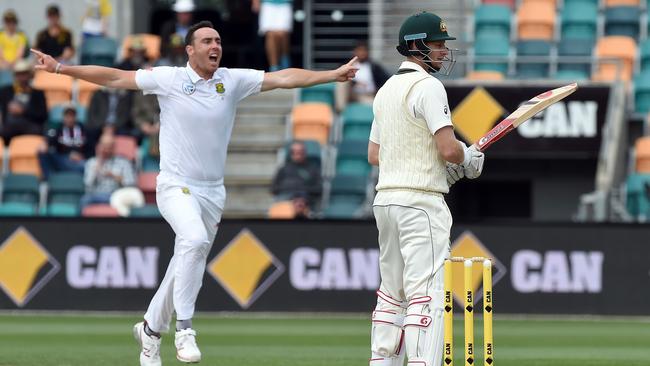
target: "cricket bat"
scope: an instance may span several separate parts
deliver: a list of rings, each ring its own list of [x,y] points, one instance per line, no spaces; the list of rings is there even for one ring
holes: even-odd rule
[[[545,109],[552,104],[561,100],[577,90],[577,82],[571,84],[547,91],[536,96],[523,104],[479,139],[475,144],[479,151],[485,151],[490,145],[499,140],[511,131],[532,117],[539,112]]]

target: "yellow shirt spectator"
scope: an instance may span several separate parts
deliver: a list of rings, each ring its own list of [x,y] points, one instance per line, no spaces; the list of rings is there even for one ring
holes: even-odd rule
[[[112,5],[110,0],[86,0],[87,8],[82,23],[82,33],[87,36],[100,36],[106,34],[108,25],[108,18],[112,13]]]
[[[28,39],[24,32],[17,30],[18,20],[16,14],[13,10],[7,10],[3,15],[4,28],[0,32],[0,68],[6,68],[13,64],[17,59],[22,58],[28,43]]]

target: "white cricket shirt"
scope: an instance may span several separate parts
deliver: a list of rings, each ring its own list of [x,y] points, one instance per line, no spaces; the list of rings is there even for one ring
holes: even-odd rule
[[[188,178],[207,181],[223,181],[227,149],[233,127],[237,103],[246,97],[260,92],[265,72],[259,70],[218,68],[211,79],[205,81],[194,71],[188,63],[186,67],[156,67],[147,70],[141,69],[136,72],[136,85],[146,94],[156,94],[160,107],[160,165],[161,171]]]

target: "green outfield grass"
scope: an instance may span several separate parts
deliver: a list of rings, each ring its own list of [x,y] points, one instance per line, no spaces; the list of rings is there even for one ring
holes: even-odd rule
[[[369,321],[360,316],[304,316],[292,317],[251,315],[234,316],[212,315],[196,317],[195,322],[204,365],[225,366],[354,366],[368,365]],[[628,319],[510,318],[495,316],[495,365],[500,366],[645,366],[650,365],[650,323],[647,319],[633,318]],[[36,366],[137,365],[139,350],[131,335],[132,324],[138,320],[137,316],[91,315],[76,316],[66,315],[5,315],[0,315],[0,366]],[[163,342],[163,362],[167,365],[181,365],[174,358],[173,336],[166,336]],[[455,323],[456,365],[462,366],[462,321],[459,317]],[[477,364],[482,366],[481,325],[477,318],[476,330]]]

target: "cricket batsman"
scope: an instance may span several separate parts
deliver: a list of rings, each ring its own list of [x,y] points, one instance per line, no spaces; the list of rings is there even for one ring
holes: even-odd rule
[[[368,162],[379,167],[379,178],[373,208],[379,234],[381,284],[377,294],[377,304],[372,316],[370,366],[402,366],[406,355],[409,366],[441,366],[443,350],[443,263],[450,253],[449,241],[452,218],[443,195],[449,191],[449,186],[464,176],[470,179],[476,178],[481,174],[485,156],[473,146],[469,148],[455,138],[446,92],[442,83],[432,75],[438,73],[449,73],[455,61],[452,52],[444,42],[456,39],[448,34],[445,22],[433,13],[423,12],[406,18],[400,29],[397,51],[406,58],[396,74],[390,78],[378,92],[373,104],[374,117],[368,147]]]

